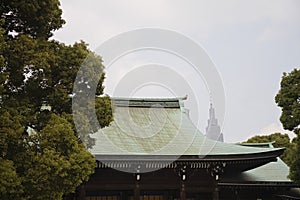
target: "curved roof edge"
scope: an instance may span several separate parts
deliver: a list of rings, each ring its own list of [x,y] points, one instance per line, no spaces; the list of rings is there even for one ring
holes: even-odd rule
[[[238,143],[235,144],[243,146],[256,147],[263,147],[274,148],[273,144],[277,141],[272,141],[270,142],[254,143],[248,143],[246,142]]]

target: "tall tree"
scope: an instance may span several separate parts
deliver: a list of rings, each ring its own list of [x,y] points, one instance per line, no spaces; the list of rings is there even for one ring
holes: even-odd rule
[[[275,102],[276,102],[278,106],[282,108],[282,112],[280,120],[285,128],[292,131],[296,134],[296,139],[294,140],[296,143],[296,151],[293,156],[295,156],[291,165],[290,176],[296,183],[300,184],[300,146],[299,142],[300,132],[300,69],[295,69],[289,73],[284,73],[281,80],[280,89],[278,93],[275,98]]]
[[[93,60],[93,66],[88,70],[95,76],[99,76],[96,91],[94,95],[95,104],[86,103],[88,110],[94,109],[101,127],[108,126],[113,117],[110,106],[110,100],[108,96],[103,96],[104,67],[100,56],[96,55],[88,49],[87,44],[81,41],[73,45],[69,45],[48,39],[56,29],[60,28],[64,22],[62,18],[58,0],[41,1],[37,0],[30,1],[22,0],[5,0],[0,2],[0,90],[0,168],[6,171],[1,171],[0,176],[9,180],[0,182],[0,199],[61,199],[63,194],[72,192],[93,173],[95,160],[85,147],[79,138],[84,130],[78,130],[73,122],[72,99],[74,82],[79,69],[87,56],[92,54]],[[87,116],[83,115],[83,121],[90,123]],[[82,84],[87,89],[89,83],[85,80]],[[93,73],[94,67],[96,65],[99,73]],[[92,133],[98,130],[90,128],[88,133]],[[90,141],[89,135],[85,137]]]

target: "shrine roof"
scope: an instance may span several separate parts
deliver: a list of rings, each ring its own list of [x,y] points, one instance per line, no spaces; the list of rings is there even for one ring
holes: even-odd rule
[[[187,98],[113,98],[112,103],[114,106],[114,121],[107,127],[90,136],[95,139],[95,144],[90,150],[93,155],[175,155],[192,156],[190,155],[205,156],[206,158],[215,157],[221,158],[244,157],[247,155],[251,157],[262,157],[265,155],[276,157],[283,152],[284,148],[272,148],[245,146],[214,141],[207,138],[194,126],[188,115],[188,111],[184,106],[184,100]]]

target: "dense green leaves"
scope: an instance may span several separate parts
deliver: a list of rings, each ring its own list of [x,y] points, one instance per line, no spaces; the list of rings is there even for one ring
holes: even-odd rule
[[[20,123],[19,121],[21,117],[17,113],[11,114],[10,113],[6,111],[0,110],[0,147],[1,157],[11,159],[15,156],[17,151],[21,150],[22,144],[20,140],[22,137],[23,139],[24,128]]]
[[[23,187],[21,183],[21,180],[17,173],[12,161],[8,160],[6,160],[0,157],[0,198],[3,199],[20,199],[23,192]]]
[[[290,154],[292,162],[290,169],[290,178],[298,184],[300,184],[300,145],[299,136],[295,138],[293,142],[294,142],[293,149],[292,153]]]
[[[61,17],[62,12],[63,11],[59,8],[60,4],[58,0],[46,0],[48,1],[33,0],[29,1],[25,0],[2,0],[0,4],[1,11],[0,9],[1,18],[5,19],[4,27],[7,34],[11,32],[29,34],[33,37],[39,37],[48,38],[52,35],[52,31],[59,29],[65,22]]]
[[[282,113],[280,119],[285,129],[297,131],[300,125],[300,70],[296,69],[295,68],[292,72],[288,73],[284,73],[281,82],[281,87],[279,93],[276,95],[275,100],[278,106],[282,108]]]
[[[84,73],[90,75],[83,81],[78,84],[85,92],[89,90],[91,84],[95,85],[94,92],[89,100],[83,101],[81,105],[75,105],[80,109],[95,112],[97,123],[102,127],[108,126],[112,119],[112,114],[109,96],[103,96],[104,68],[101,57],[88,50],[87,44],[82,41],[72,45],[68,45],[49,39],[53,31],[61,27],[64,21],[61,17],[61,11],[58,0],[41,1],[37,0],[30,1],[24,0],[5,0],[0,2],[0,12],[1,16],[0,25],[0,170],[0,199],[61,199],[63,195],[74,191],[76,187],[88,179],[89,175],[94,172],[95,160],[79,138],[84,133],[91,134],[98,130],[95,125],[96,121],[89,120],[86,113],[82,112],[82,122],[87,122],[79,129],[75,125],[73,119],[72,101],[76,95],[73,89],[79,69],[89,56],[93,58]],[[90,147],[93,143],[92,139],[87,134],[82,137],[87,138]]]
[[[280,120],[285,128],[293,131],[297,135],[293,142],[292,151],[288,152],[290,157],[291,165],[290,175],[291,179],[295,181],[296,183],[300,184],[300,139],[299,141],[300,133],[300,70],[295,68],[292,72],[283,74],[280,86],[280,90],[276,96],[275,100],[278,106],[282,108],[282,112],[281,115]]]
[[[23,151],[23,146],[21,138],[23,138],[22,134],[24,129],[19,122],[20,117],[16,114],[17,115],[12,115],[8,112],[1,109],[0,110],[0,160],[0,199],[20,199],[23,192],[22,176],[16,172],[17,169],[13,160],[20,158],[20,154],[19,153]]]
[[[52,113],[51,118],[43,130],[32,135],[30,148],[31,150],[30,158],[33,162],[28,165],[25,165],[25,188],[29,191],[28,195],[30,198],[41,199],[60,199],[63,194],[74,192],[76,187],[84,181],[88,179],[89,175],[94,172],[94,165],[95,161],[91,154],[85,150],[85,148],[82,143],[80,143],[75,135],[71,125],[67,120]]]
[[[4,31],[4,29],[0,27],[0,66],[5,66],[5,62],[4,51],[6,50],[7,46],[4,36],[5,29]],[[8,74],[0,70],[0,107],[1,105],[1,97],[4,92],[5,92],[4,86],[5,80],[6,82],[7,76]],[[1,20],[0,23],[0,25],[5,21]],[[1,67],[0,69],[2,69]]]

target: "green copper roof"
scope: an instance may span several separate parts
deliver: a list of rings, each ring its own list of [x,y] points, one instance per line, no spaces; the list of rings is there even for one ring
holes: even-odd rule
[[[219,181],[222,183],[241,184],[254,183],[258,184],[260,182],[264,184],[264,185],[275,183],[280,183],[293,184],[293,182],[288,178],[289,172],[289,168],[280,158],[275,162],[271,162],[257,168],[233,175],[230,175],[232,174],[222,176],[221,180]]]
[[[178,99],[129,99],[115,98],[113,102],[115,106],[114,113],[114,120],[109,127],[103,128],[91,136],[96,139],[95,147],[94,145],[90,152],[95,155],[213,155],[224,155],[257,154],[261,153],[281,151],[283,149],[269,148],[260,148],[248,147],[235,144],[230,144],[214,141],[207,138],[195,127],[189,118],[187,110],[184,108],[183,103],[184,98]]]
[[[251,181],[273,182],[290,182],[292,181],[288,178],[289,172],[289,168],[279,157],[277,161],[278,162],[271,162],[267,164],[248,171],[241,173],[241,177],[242,176],[244,180]]]

